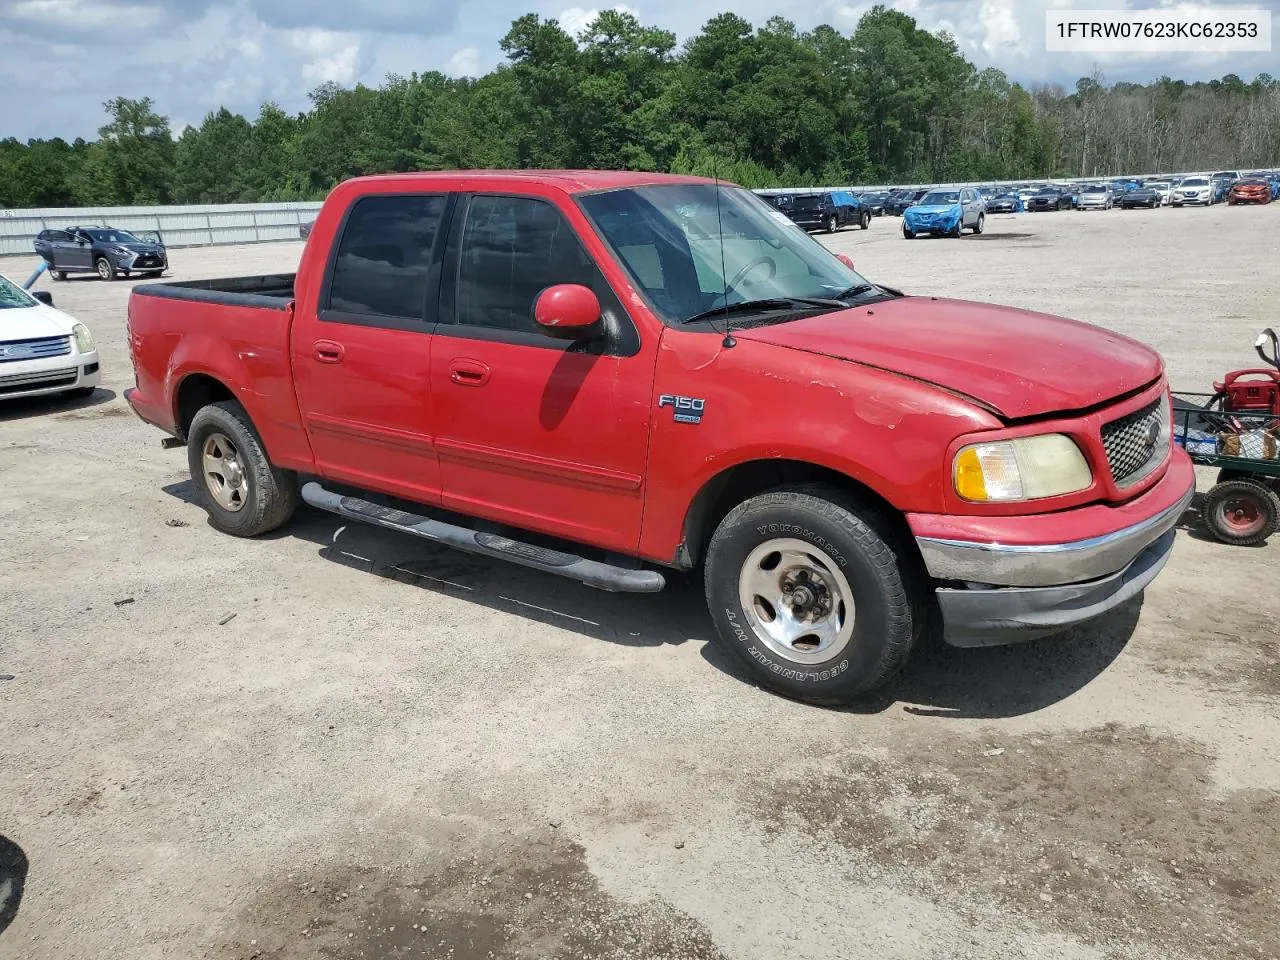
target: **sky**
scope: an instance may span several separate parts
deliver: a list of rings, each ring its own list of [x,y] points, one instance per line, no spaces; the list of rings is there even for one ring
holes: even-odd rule
[[[253,118],[261,102],[274,101],[290,112],[307,108],[307,92],[322,82],[378,84],[387,75],[438,70],[454,75],[481,75],[503,59],[497,43],[514,18],[528,12],[555,18],[573,34],[595,17],[599,7],[573,5],[572,0],[221,0],[0,0],[0,137],[94,137],[104,118],[102,102],[116,96],[151,97],[177,132],[222,105]],[[1163,74],[1187,80],[1208,79],[1233,71],[1248,81],[1264,70],[1280,77],[1280,44],[1272,53],[1111,55],[1046,53],[1044,12],[1048,6],[1120,9],[1126,0],[899,0],[889,4],[913,16],[924,29],[951,31],[965,56],[979,67],[996,66],[1021,83],[1056,82],[1069,87],[1098,67],[1107,79],[1146,82]],[[629,0],[624,5],[646,23],[673,30],[683,41],[711,17],[728,9],[759,25],[778,14],[806,29],[823,22],[850,33],[872,3],[846,0]],[[1280,0],[1258,0],[1244,5],[1270,8],[1280,27]],[[1129,0],[1134,8],[1173,4],[1177,0]]]

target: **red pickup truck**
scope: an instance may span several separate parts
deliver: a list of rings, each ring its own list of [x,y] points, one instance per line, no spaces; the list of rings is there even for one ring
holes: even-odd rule
[[[961,647],[1041,637],[1105,613],[1144,589],[1170,556],[1176,523],[1195,490],[1191,463],[1171,441],[1170,396],[1159,354],[1136,342],[1084,323],[1003,307],[910,295],[870,282],[749,191],[704,179],[636,173],[542,171],[414,174],[354,179],[335,188],[318,216],[296,274],[136,286],[128,310],[136,386],[125,394],[138,415],[187,447],[191,473],[214,525],[232,535],[253,536],[285,524],[300,500],[325,511],[618,591],[659,591],[672,571],[703,570],[707,601],[721,640],[762,684],[822,704],[848,701],[886,681],[929,628]]]

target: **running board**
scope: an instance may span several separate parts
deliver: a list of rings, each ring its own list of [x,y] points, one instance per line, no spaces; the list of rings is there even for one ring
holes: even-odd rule
[[[335,494],[312,480],[301,488],[302,499],[311,506],[351,519],[394,530],[465,551],[499,559],[582,582],[587,585],[609,591],[647,593],[659,592],[666,585],[663,574],[654,570],[628,569],[547,548],[521,542],[493,533],[477,531],[371,502],[355,497]]]

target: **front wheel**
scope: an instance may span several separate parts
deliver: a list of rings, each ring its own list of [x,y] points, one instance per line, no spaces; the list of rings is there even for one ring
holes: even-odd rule
[[[252,537],[280,527],[292,516],[299,499],[296,478],[291,472],[278,469],[271,464],[248,415],[236,401],[226,401],[203,407],[194,417],[187,438],[189,468],[201,502],[215,527],[223,532],[241,537]]]
[[[67,276],[66,271],[61,270],[49,269],[49,273],[53,280],[58,281],[65,281]]]
[[[838,219],[836,215],[832,214],[827,219],[825,228],[827,233],[833,233],[837,231],[839,227]]]
[[[1261,483],[1250,480],[1233,479],[1219,482],[1205,495],[1200,513],[1206,525],[1215,538],[1224,543],[1245,546],[1260,544],[1269,538],[1280,526],[1280,496]]]
[[[948,232],[948,236],[955,238],[959,238],[962,234],[963,217],[959,217],[956,221],[954,226]]]
[[[910,240],[915,239],[916,234],[908,228],[904,221],[903,228],[903,234],[904,238]]]
[[[984,232],[985,220],[985,214],[980,213],[974,226],[972,229],[973,235],[979,235]]]
[[[919,633],[920,619],[908,566],[876,528],[836,489],[815,485],[760,494],[735,507],[720,523],[708,548],[705,576],[707,602],[721,641],[758,682],[787,696],[822,704],[845,703],[883,684],[904,665]]]
[[[108,259],[104,257],[99,257],[95,263],[95,268],[98,275],[102,280],[109,281],[115,280],[118,275],[115,265]]]

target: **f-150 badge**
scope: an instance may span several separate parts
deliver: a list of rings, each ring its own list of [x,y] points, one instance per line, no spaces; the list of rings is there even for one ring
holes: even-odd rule
[[[675,422],[679,423],[700,424],[705,408],[705,400],[701,398],[664,394],[659,397],[659,408],[669,407],[673,408],[673,417]]]

